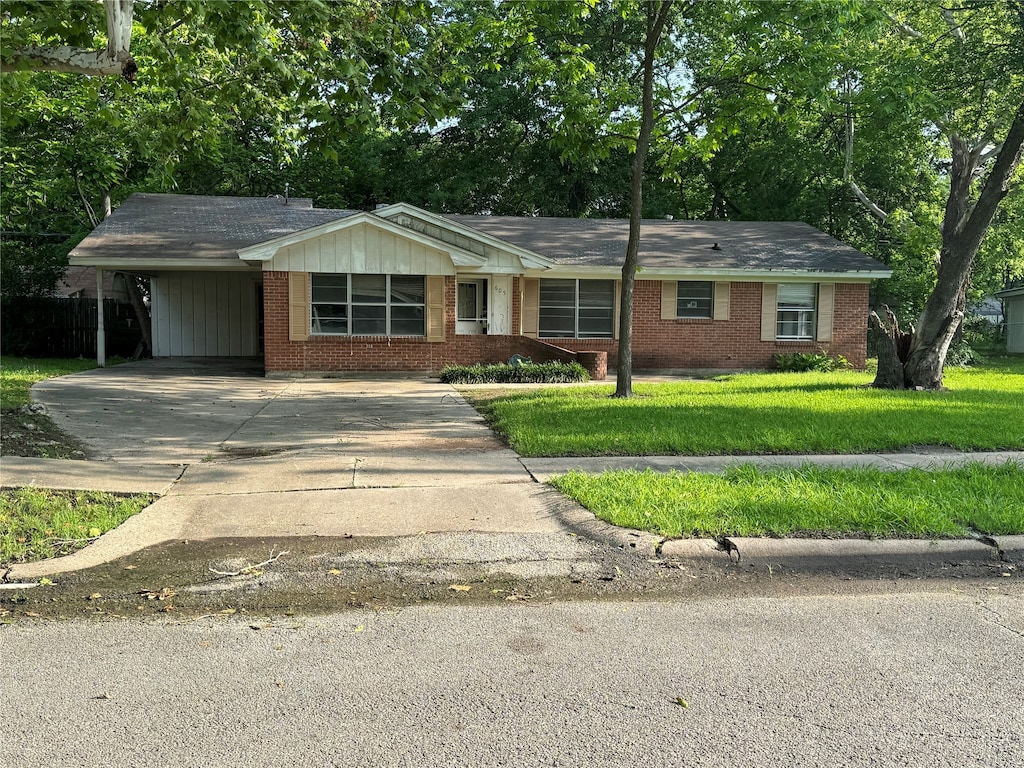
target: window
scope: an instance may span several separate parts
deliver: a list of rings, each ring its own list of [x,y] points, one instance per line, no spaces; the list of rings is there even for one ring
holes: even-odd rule
[[[780,340],[815,340],[815,321],[817,297],[817,284],[778,284],[777,289],[776,338]]]
[[[425,336],[425,280],[424,276],[341,274],[313,274],[311,278],[312,330],[314,334],[335,335]]]
[[[712,318],[713,290],[715,285],[710,281],[678,281],[677,287],[676,318],[701,318],[708,319]]]
[[[607,280],[541,279],[539,293],[539,337],[583,338],[612,338],[614,330],[614,281]]]

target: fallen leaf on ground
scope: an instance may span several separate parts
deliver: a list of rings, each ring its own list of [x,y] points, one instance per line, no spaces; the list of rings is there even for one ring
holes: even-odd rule
[[[337,569],[331,569],[327,572],[332,575],[339,575],[342,573],[341,570]]]
[[[685,709],[690,707],[688,701],[681,697],[675,698],[675,704]]]
[[[97,592],[89,595],[87,599],[92,600],[100,599],[102,596],[102,594]]]
[[[457,592],[466,592],[470,591],[472,587],[470,585],[458,584],[454,584],[449,586],[449,590]]]

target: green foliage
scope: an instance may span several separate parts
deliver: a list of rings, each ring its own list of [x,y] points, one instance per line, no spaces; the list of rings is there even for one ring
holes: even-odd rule
[[[826,352],[812,353],[776,353],[773,357],[776,368],[782,372],[804,372],[808,371],[827,372],[850,368],[848,360],[841,355],[830,357]]]
[[[20,241],[10,240],[2,243],[3,257],[0,261],[0,297],[5,298],[15,297],[50,296],[64,274],[67,264],[67,253],[74,241],[55,240],[51,238],[33,238],[29,237]]]
[[[878,537],[966,537],[971,529],[994,535],[1024,534],[1024,469],[1010,461],[998,467],[975,463],[956,469],[936,471],[827,468],[809,465],[794,469],[761,470],[750,464],[728,470],[724,475],[624,470],[595,475],[576,472],[551,480],[554,486],[611,523],[671,536],[776,536],[831,535]]]
[[[441,383],[473,384],[494,383],[576,383],[589,380],[589,376],[583,366],[576,362],[551,361],[543,363],[531,363],[525,362],[518,365],[503,364],[480,364],[469,366],[446,366],[440,373]]]
[[[672,455],[855,453],[894,450],[916,445],[943,445],[965,450],[1023,449],[1024,439],[1024,359],[1002,358],[971,369],[951,369],[945,379],[946,392],[889,391],[870,388],[871,375],[861,372],[736,374],[703,381],[635,385],[637,397],[629,400],[610,398],[609,386],[573,387],[502,395],[480,403],[492,424],[520,454],[531,456]]]
[[[155,497],[149,495],[117,496],[107,493],[71,491],[57,491],[35,488],[22,488],[0,491],[0,565],[45,559],[69,554],[87,545],[91,540],[116,527],[151,503]]]

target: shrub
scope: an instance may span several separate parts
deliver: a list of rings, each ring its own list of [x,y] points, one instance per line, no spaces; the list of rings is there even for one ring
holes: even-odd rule
[[[826,372],[849,368],[849,363],[845,357],[838,355],[833,358],[824,352],[814,353],[777,353],[773,357],[777,369],[784,372],[803,372],[807,371]]]
[[[554,361],[556,362],[532,363],[523,362],[518,365],[502,364],[480,364],[469,366],[447,365],[440,373],[441,383],[477,384],[482,383],[570,383],[587,381],[589,376],[583,366],[574,361],[569,363]]]

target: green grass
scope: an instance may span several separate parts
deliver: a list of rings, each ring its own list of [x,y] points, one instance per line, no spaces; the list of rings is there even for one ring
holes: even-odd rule
[[[59,358],[30,358],[3,356],[0,360],[0,409],[14,409],[30,403],[30,387],[36,382],[46,379],[92,369],[97,367],[95,360]]]
[[[33,488],[0,491],[0,564],[38,560],[67,554],[83,547],[96,537],[116,527],[151,503],[155,497],[148,495],[139,495],[122,497],[106,493],[73,491],[56,491]]]
[[[875,390],[867,386],[873,377],[864,372],[736,374],[705,380],[660,384],[637,384],[634,399],[613,399],[611,385],[504,392],[492,397],[469,393],[491,423],[518,453],[527,456],[689,455],[804,453],[856,453],[892,450],[915,445],[942,445],[964,450],[1024,449],[1024,358],[1003,358],[972,369],[947,369],[944,391],[932,392]]]
[[[574,472],[552,480],[551,484],[605,520],[619,526],[684,537],[819,535],[944,538],[965,536],[970,529],[993,535],[1024,534],[1024,470],[1009,462],[1002,466],[971,465],[943,471],[821,468],[810,464],[798,469],[762,471],[751,465],[734,468],[723,475],[618,471],[596,475]]]

